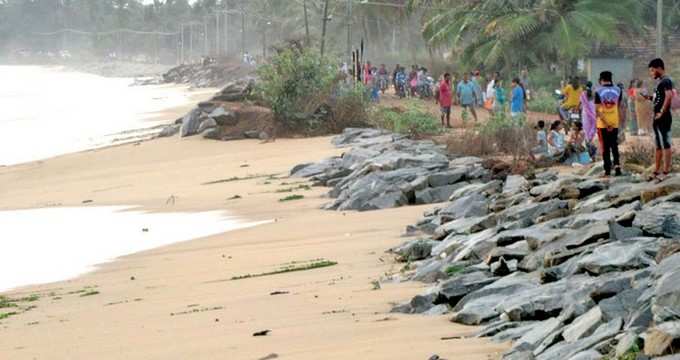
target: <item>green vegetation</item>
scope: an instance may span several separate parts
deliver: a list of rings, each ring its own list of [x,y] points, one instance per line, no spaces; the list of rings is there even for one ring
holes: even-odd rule
[[[537,112],[551,114],[557,114],[557,105],[558,103],[555,97],[554,97],[546,90],[541,90],[537,91],[534,91],[531,100],[527,102],[528,111]]]
[[[18,313],[16,312],[10,312],[6,313],[0,313],[0,320],[6,319],[12,316],[18,315]]]
[[[394,107],[377,107],[372,115],[372,123],[378,127],[407,135],[414,138],[419,138],[426,135],[435,135],[441,133],[442,130],[440,120],[427,111],[422,101],[410,100],[405,103],[405,109]]]
[[[238,181],[242,181],[255,179],[262,178],[271,178],[277,174],[259,175],[255,174],[257,175],[249,175],[242,177],[234,176],[229,178],[211,181],[200,184],[203,185],[210,185],[226,183]]]
[[[215,311],[223,309],[223,306],[217,306],[213,307],[195,308],[191,310],[178,312],[174,313],[170,313],[170,316],[186,315],[191,314],[204,312],[211,311]]]
[[[278,200],[280,202],[294,201],[304,199],[304,197],[303,195],[299,195],[295,194],[297,195],[291,195]]]
[[[448,276],[452,276],[458,273],[459,273],[465,269],[463,266],[457,265],[454,265],[447,267],[445,271]]]
[[[291,187],[287,188],[279,189],[276,190],[276,193],[287,193],[292,192],[298,190],[302,190],[307,191],[311,190],[311,186],[310,186],[306,184],[302,184],[295,187]]]
[[[337,262],[326,260],[321,259],[305,263],[291,263],[290,265],[286,265],[277,270],[274,271],[256,274],[249,274],[238,276],[234,276],[229,280],[239,280],[280,274],[292,272],[304,271],[322,268],[337,265]]]
[[[323,58],[314,50],[295,44],[282,50],[267,63],[260,66],[257,71],[260,80],[256,85],[255,96],[271,108],[278,126],[286,130],[308,134],[319,134],[337,131],[350,126],[359,126],[363,123],[368,105],[364,88],[360,85],[355,87],[346,84],[338,74],[338,62],[327,58]]]
[[[634,0],[619,0],[616,7],[605,1],[593,0],[522,1],[506,0],[472,1],[442,0],[433,1],[441,6],[432,7],[432,2],[428,0],[408,0],[412,7],[423,5],[422,9],[426,12],[422,36],[433,45],[447,45],[460,50],[460,56],[465,63],[471,65],[510,69],[516,64],[559,63],[572,62],[590,52],[595,43],[614,44],[625,31],[634,32],[642,27],[644,1]]]

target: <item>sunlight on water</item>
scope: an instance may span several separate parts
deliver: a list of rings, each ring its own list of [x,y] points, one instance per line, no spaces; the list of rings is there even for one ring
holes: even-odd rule
[[[0,254],[0,291],[27,285],[46,283],[68,279],[92,270],[95,265],[110,261],[117,257],[174,243],[254,226],[265,223],[244,223],[219,211],[192,213],[147,213],[135,210],[134,207],[112,206],[108,207],[51,208],[11,211],[0,211],[0,235],[3,245]]]
[[[68,71],[52,67],[24,66],[0,66],[0,165],[8,165],[41,159],[61,154],[74,152],[106,145],[112,135],[125,130],[150,127],[158,124],[148,120],[155,114],[165,109],[186,104],[191,100],[185,93],[176,87],[164,86],[152,86],[130,87],[133,79],[109,78]]]

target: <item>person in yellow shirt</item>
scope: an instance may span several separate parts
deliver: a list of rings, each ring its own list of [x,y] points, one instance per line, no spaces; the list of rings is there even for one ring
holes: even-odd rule
[[[577,112],[580,111],[580,99],[583,89],[580,85],[578,77],[572,77],[569,82],[562,90],[562,94],[564,95],[564,99],[559,109],[559,114],[561,119],[566,122],[570,123],[569,115],[569,111],[573,111]]]
[[[622,89],[614,84],[612,71],[605,71],[600,74],[599,82],[600,86],[595,93],[596,119],[596,125],[601,146],[604,165],[605,175],[607,177],[611,175],[612,166],[614,168],[616,176],[621,176],[621,171],[619,158],[618,139],[618,133],[621,120]]]

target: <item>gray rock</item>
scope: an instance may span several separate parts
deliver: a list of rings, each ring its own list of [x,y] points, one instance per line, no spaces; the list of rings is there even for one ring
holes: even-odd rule
[[[472,272],[467,274],[462,274],[442,283],[439,287],[437,302],[445,302],[455,307],[459,300],[468,294],[494,282],[499,278],[493,277],[484,272]]]
[[[497,193],[500,189],[502,185],[502,182],[498,180],[494,180],[486,183],[473,183],[466,186],[455,191],[451,196],[449,200],[454,201],[465,196],[476,193],[480,194],[484,194]]]
[[[205,130],[202,134],[203,138],[207,139],[216,140],[221,140],[223,136],[222,131],[218,128],[212,128]]]
[[[498,261],[490,265],[490,271],[496,276],[505,276],[517,271],[518,260],[514,259],[509,260],[505,260],[502,256]]]
[[[468,170],[466,167],[462,167],[456,169],[439,172],[434,173],[428,177],[428,182],[430,187],[439,187],[454,184],[459,182],[465,179],[465,176]]]
[[[611,240],[623,240],[642,236],[644,234],[640,228],[632,227],[625,227],[620,225],[613,220],[609,220],[609,234]]]
[[[569,206],[567,201],[555,199],[545,202],[524,204],[507,209],[498,216],[506,222],[519,220],[522,219],[528,219],[533,223],[538,223],[537,219],[542,216],[553,214],[561,214],[567,212]]]
[[[568,359],[569,360],[599,360],[603,358],[604,356],[600,353],[598,351],[592,350],[586,350],[588,351],[583,351],[576,354]]]
[[[659,277],[656,283],[654,293],[654,297],[652,301],[652,311],[655,321],[659,322],[680,320],[680,280],[680,254],[675,254],[665,259],[658,267],[656,271]]]
[[[443,224],[443,225],[436,229],[433,236],[435,240],[443,239],[448,236],[470,234],[478,232],[491,227],[495,226],[495,218],[492,214],[488,216],[476,217],[461,218],[457,220]]]
[[[174,125],[169,125],[163,128],[159,134],[158,133],[158,137],[171,137],[175,135],[180,132],[181,125],[176,125],[172,124]]]
[[[616,319],[604,324],[600,325],[591,336],[584,338],[572,343],[564,342],[554,345],[538,356],[537,360],[569,359],[571,357],[581,352],[589,349],[599,343],[605,340],[613,337],[617,334],[621,327],[622,323],[622,319]]]
[[[506,179],[502,192],[506,196],[511,196],[523,192],[527,190],[529,186],[529,182],[521,175],[509,175]]]
[[[469,325],[477,325],[483,322],[494,318],[500,316],[501,312],[496,309],[497,305],[511,296],[540,287],[538,276],[531,274],[514,273],[495,282],[469,294],[462,298],[454,308],[454,313],[453,321]]]
[[[654,257],[656,250],[655,245],[658,239],[652,238],[635,238],[626,240],[614,242],[595,248],[593,252],[579,261],[578,268],[593,274],[601,274],[614,271],[623,271],[644,268],[650,266],[655,265]]]
[[[531,351],[522,351],[518,352],[514,352],[503,356],[502,360],[534,360],[535,358],[532,353]]]
[[[248,130],[243,132],[244,137],[248,139],[259,139],[260,131],[256,130]]]
[[[581,316],[575,319],[570,325],[566,326],[562,334],[563,338],[568,342],[574,342],[582,338],[589,336],[600,324],[603,318],[602,312],[598,306],[596,306]]]
[[[446,219],[454,220],[467,217],[478,217],[485,216],[489,213],[487,197],[480,193],[474,193],[457,199],[439,211],[439,215]]]
[[[195,108],[186,115],[182,120],[182,124],[180,130],[180,136],[185,137],[197,134],[200,125],[202,120],[201,115],[202,117],[202,110],[199,108]]]
[[[550,334],[562,327],[562,322],[553,317],[540,322],[530,330],[524,334],[521,338],[517,340],[513,346],[513,349],[520,349],[533,350],[539,346],[546,338]]]
[[[210,113],[209,116],[214,119],[219,126],[234,126],[238,124],[238,120],[234,112],[230,111],[226,111],[223,107],[218,107]]]
[[[434,241],[422,240],[414,240],[416,241],[411,241],[393,250],[393,252],[399,255],[402,261],[406,261],[411,262],[425,259],[425,258],[429,257],[433,246],[438,243]]]
[[[453,192],[460,188],[460,186],[456,184],[451,185],[447,185],[438,187],[430,188],[415,192],[415,204],[426,204],[439,203],[447,201]]]
[[[668,237],[676,237],[680,236],[680,203],[660,203],[658,205],[644,209],[638,212],[633,223],[636,226],[641,228],[646,232],[654,235],[658,235]]]

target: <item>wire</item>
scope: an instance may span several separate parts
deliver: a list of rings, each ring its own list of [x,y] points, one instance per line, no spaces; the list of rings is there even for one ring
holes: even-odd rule
[[[179,35],[181,32],[170,32],[148,31],[142,31],[123,28],[104,32],[92,32],[75,29],[62,29],[52,32],[37,32],[33,33],[34,35],[45,36],[51,36],[60,34],[65,33],[71,33],[83,35],[110,35],[118,33],[129,33],[145,35],[173,36]]]

